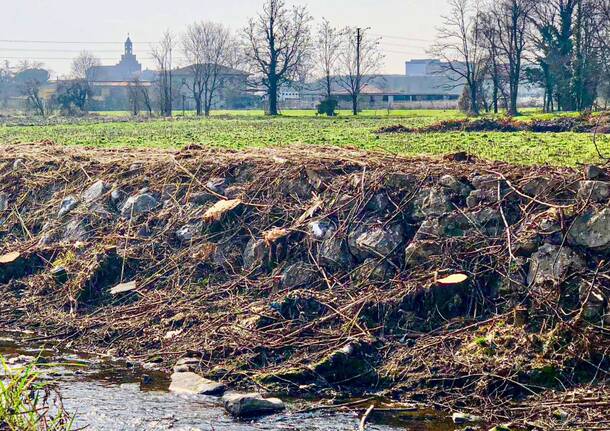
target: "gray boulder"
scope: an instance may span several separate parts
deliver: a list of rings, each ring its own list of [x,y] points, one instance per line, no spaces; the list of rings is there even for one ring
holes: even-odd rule
[[[283,272],[281,276],[281,286],[284,288],[290,289],[309,285],[315,281],[317,272],[313,266],[302,262],[298,262],[287,267]]]
[[[583,284],[580,289],[580,294],[583,307],[583,317],[586,321],[597,323],[601,322],[606,304],[606,299],[601,290],[594,288],[591,291],[589,285]]]
[[[249,417],[267,415],[279,412],[285,409],[285,405],[280,399],[274,398],[264,398],[258,393],[241,394],[237,393],[226,393],[223,397],[224,408],[232,415],[236,417]]]
[[[414,220],[421,220],[432,217],[437,217],[450,212],[454,209],[454,207],[446,190],[442,188],[430,188],[428,189],[422,189],[413,201],[411,215]]]
[[[204,378],[192,372],[174,372],[171,377],[170,391],[175,393],[195,395],[204,395],[219,396],[223,394],[225,390],[225,385]]]
[[[586,179],[590,180],[594,180],[604,176],[605,173],[604,173],[603,169],[597,166],[593,165],[587,165],[584,170],[584,174]]]
[[[564,247],[548,244],[544,244],[537,252],[532,255],[530,265],[527,281],[529,285],[539,285],[547,283],[558,284],[564,281],[571,273],[585,269],[585,261],[569,247]]]
[[[25,167],[25,161],[22,159],[16,159],[13,164],[12,167],[13,170],[16,171],[21,169]]]
[[[176,237],[179,241],[183,242],[187,242],[191,241],[194,237],[194,236],[198,234],[199,229],[195,226],[191,224],[188,224],[176,231]]]
[[[468,208],[474,208],[480,205],[488,204],[486,205],[496,204],[498,201],[498,195],[497,190],[489,189],[478,189],[473,191],[467,196],[466,203]]]
[[[591,210],[576,218],[568,233],[568,240],[570,244],[584,247],[598,251],[604,251],[610,249],[610,208],[605,208],[598,212]]]
[[[344,240],[335,237],[325,240],[320,244],[319,253],[322,263],[326,267],[332,270],[348,269],[353,264],[353,258],[348,250]]]
[[[373,258],[369,258],[353,272],[352,277],[353,280],[367,283],[373,281],[377,281],[379,282],[384,281],[393,276],[394,273],[391,266],[385,261],[379,262],[379,259]]]
[[[243,253],[243,261],[245,269],[251,269],[258,266],[262,265],[269,251],[268,247],[264,240],[262,239],[251,238],[247,244]]]
[[[470,414],[461,412],[457,412],[452,414],[452,421],[457,425],[464,425],[462,424],[481,422],[482,420],[481,416],[477,416]]]
[[[405,250],[405,266],[408,268],[413,268],[428,263],[431,257],[440,254],[442,250],[442,246],[437,241],[429,240],[414,240],[409,244]]]
[[[416,177],[410,174],[398,173],[393,173],[388,175],[386,179],[386,185],[393,188],[402,189],[410,188],[417,184],[418,180]]]
[[[404,229],[399,225],[384,229],[379,227],[364,232],[357,237],[355,244],[356,249],[361,253],[373,257],[387,257],[394,253],[402,243],[404,239]]]
[[[79,219],[73,219],[66,225],[64,231],[63,236],[63,240],[68,241],[81,241],[87,238],[88,234],[88,227],[87,223],[83,220]]]
[[[93,202],[101,198],[108,189],[108,185],[102,180],[98,180],[85,191],[82,196],[84,202],[89,203]]]
[[[201,360],[197,358],[185,357],[178,360],[173,368],[174,373],[182,373],[193,372],[197,369],[201,362]]]
[[[8,194],[4,193],[0,193],[0,212],[6,211],[9,207],[9,198]]]
[[[366,208],[371,211],[377,212],[381,212],[385,211],[388,207],[390,203],[389,199],[386,193],[381,192],[376,194],[368,201]]]
[[[78,206],[79,202],[76,198],[72,196],[67,196],[69,197],[64,198],[62,202],[61,203],[58,215],[60,217],[62,217],[70,212]]]
[[[206,183],[206,187],[213,192],[222,195],[224,195],[224,193],[229,184],[227,178],[215,177],[213,178],[212,178]]]
[[[610,183],[602,181],[580,181],[579,184],[577,196],[579,200],[586,201],[590,201],[594,202],[599,203],[607,202],[610,197]]]
[[[124,217],[128,217],[140,215],[148,213],[152,211],[160,206],[159,202],[150,194],[146,193],[142,193],[135,196],[129,197],[122,207],[121,210],[121,215]]]
[[[324,240],[329,239],[333,235],[335,231],[335,227],[330,221],[324,220],[320,220],[309,223],[308,228],[309,235],[316,240]]]
[[[125,200],[127,196],[125,192],[119,189],[116,188],[111,191],[110,200],[111,198],[111,203],[116,207],[117,207]]]
[[[452,175],[444,175],[439,179],[438,183],[443,187],[450,190],[455,194],[462,197],[467,197],[470,193],[472,191],[472,187],[468,184]]]
[[[471,183],[475,189],[490,190],[497,190],[499,184],[501,189],[506,188],[506,183],[495,175],[478,175],[471,178]]]

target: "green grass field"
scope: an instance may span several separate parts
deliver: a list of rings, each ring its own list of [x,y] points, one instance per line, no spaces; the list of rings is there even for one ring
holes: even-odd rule
[[[98,122],[90,119],[81,123],[38,126],[0,125],[0,142],[11,143],[51,140],[67,145],[177,148],[192,143],[198,143],[214,147],[236,149],[251,147],[271,147],[297,144],[316,145],[331,145],[407,155],[439,155],[459,151],[467,151],[482,158],[505,161],[524,165],[545,164],[560,166],[572,166],[599,161],[591,135],[572,133],[551,133],[543,134],[527,132],[511,133],[468,133],[390,134],[378,136],[373,132],[381,127],[399,124],[414,127],[426,126],[440,120],[463,118],[457,111],[421,111],[367,111],[355,118],[342,111],[338,118],[316,117],[312,111],[289,111],[279,118],[270,118],[257,111],[216,111],[211,119],[200,119],[190,115],[185,118],[170,120],[155,119],[144,122],[109,122]],[[524,121],[551,118],[549,114],[542,114],[529,110],[520,118]],[[605,154],[610,154],[610,136],[598,136],[598,145]],[[122,117],[127,113],[97,113],[101,117],[107,116]]]

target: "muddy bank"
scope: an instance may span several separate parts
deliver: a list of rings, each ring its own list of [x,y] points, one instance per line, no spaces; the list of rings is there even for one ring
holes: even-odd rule
[[[578,133],[591,133],[606,134],[610,133],[610,116],[607,112],[593,116],[589,114],[573,117],[559,117],[547,120],[522,121],[512,118],[506,118],[492,119],[488,118],[474,119],[458,119],[441,121],[422,128],[414,128],[398,125],[381,128],[376,133],[380,134],[403,133],[428,133],[451,132],[516,132],[555,133],[571,132]]]
[[[373,394],[487,417],[495,421],[535,422],[540,426],[587,426],[602,419],[608,406],[609,286],[610,215],[607,208],[610,186],[606,170],[591,167],[584,173],[566,169],[524,168],[478,161],[464,155],[443,160],[399,158],[360,152],[313,147],[239,152],[211,151],[194,145],[181,151],[89,150],[42,144],[4,147],[0,161],[0,325],[35,329],[62,339],[66,345],[136,359],[169,370],[181,359],[193,371],[228,386],[301,396],[364,396]]]

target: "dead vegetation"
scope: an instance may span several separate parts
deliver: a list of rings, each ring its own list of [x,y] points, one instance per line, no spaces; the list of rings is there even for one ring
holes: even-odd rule
[[[610,193],[604,170],[587,169],[588,182],[581,173],[566,169],[522,168],[461,157],[454,160],[406,159],[371,153],[310,147],[244,152],[213,151],[194,145],[178,151],[76,149],[41,142],[34,145],[4,146],[0,166],[0,234],[1,326],[35,329],[74,347],[160,363],[168,369],[181,357],[196,357],[201,373],[231,385],[255,386],[284,393],[332,396],[375,394],[402,401],[417,401],[448,410],[472,410],[489,418],[535,423],[540,427],[584,427],[603,419],[608,407],[610,266],[605,253],[610,249],[610,218],[605,209]],[[544,402],[553,399],[552,412]]]
[[[413,128],[400,125],[390,126],[379,129],[376,133],[380,134],[397,133],[429,133],[452,132],[516,132],[555,133],[573,132],[578,133],[592,133],[605,134],[610,133],[610,115],[605,113],[598,115],[584,114],[577,117],[558,117],[547,120],[521,121],[511,117],[501,118],[455,119],[441,121],[422,128]]]

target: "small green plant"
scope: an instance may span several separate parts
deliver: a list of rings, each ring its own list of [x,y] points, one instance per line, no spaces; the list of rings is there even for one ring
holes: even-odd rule
[[[0,381],[0,430],[21,431],[67,431],[73,428],[73,419],[64,410],[57,392],[49,385],[41,382],[39,373],[35,371],[34,365],[30,364],[24,367],[14,368],[10,367],[0,355],[1,372]]]
[[[321,101],[319,105],[317,105],[317,108],[318,114],[324,114],[330,117],[333,117],[337,115],[336,110],[338,106],[338,101],[334,99],[326,99],[322,101]]]

